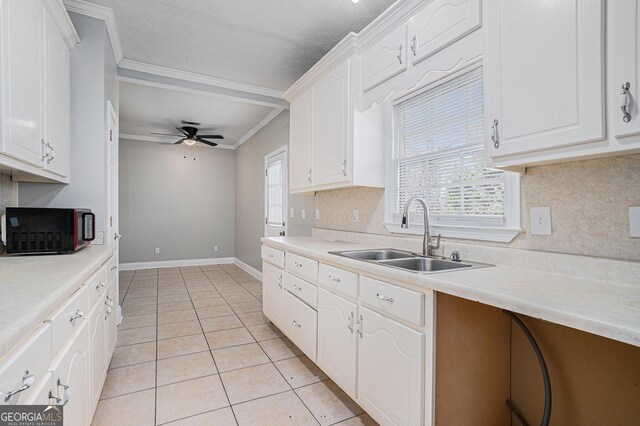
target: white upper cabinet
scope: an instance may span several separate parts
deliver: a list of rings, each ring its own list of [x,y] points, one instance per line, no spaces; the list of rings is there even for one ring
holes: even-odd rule
[[[637,0],[616,0],[608,2],[608,59],[610,65],[608,71],[609,119],[611,136],[618,139],[628,138],[629,136],[640,135],[640,5]],[[625,118],[623,105],[628,113]],[[624,87],[628,87],[625,91]]]
[[[70,82],[69,49],[63,37],[59,31],[50,13],[46,9],[44,23],[45,45],[45,94],[46,104],[45,142],[48,156],[44,160],[44,169],[63,177],[69,176],[70,113]]]
[[[289,186],[291,191],[294,191],[312,186],[312,159],[313,119],[314,89],[312,86],[290,104],[290,143],[289,150],[291,160],[289,164]]]
[[[489,166],[527,165],[536,153],[605,139],[604,108],[604,10],[602,0],[544,2],[533,0],[522,1],[494,0],[484,2],[484,21],[486,26],[485,63],[485,115],[487,131],[486,152]]]
[[[351,60],[347,60],[339,65],[316,84],[314,114],[315,118],[314,151],[315,167],[313,171],[314,184],[318,186],[348,181],[348,152],[350,137],[352,100],[350,83],[351,71]]]
[[[365,91],[391,78],[401,72],[407,69],[407,26],[401,25],[386,36],[366,51],[362,56],[362,89]]]
[[[43,61],[43,50],[42,39],[44,15],[44,7],[41,0],[22,0],[18,1],[4,0],[2,4],[2,111],[3,117],[2,130],[2,151],[12,157],[34,166],[42,166],[42,139],[44,135],[43,124],[44,84],[42,79]]]
[[[408,21],[410,57],[413,65],[430,56],[468,34],[481,27],[481,0],[434,0]]]
[[[17,1],[5,0],[1,2],[2,11],[0,66],[1,80],[0,97],[2,113],[0,140],[0,166],[18,172],[13,174],[14,180],[34,180],[68,182],[70,131],[70,83],[69,50],[79,39],[60,0],[31,0]]]

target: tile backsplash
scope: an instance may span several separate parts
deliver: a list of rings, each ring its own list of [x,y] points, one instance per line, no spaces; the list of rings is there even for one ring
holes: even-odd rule
[[[640,205],[640,153],[612,158],[581,161],[555,165],[530,167],[522,178],[522,233],[509,244],[478,242],[478,244],[492,244],[516,248],[640,261],[640,238],[630,238],[628,207]],[[316,228],[384,235],[390,235],[384,226],[384,190],[372,188],[351,188],[316,193],[315,208],[320,210],[320,219],[315,223]],[[532,236],[530,232],[529,207],[551,207],[552,236]],[[353,209],[359,209],[359,221],[355,224],[352,219]]]

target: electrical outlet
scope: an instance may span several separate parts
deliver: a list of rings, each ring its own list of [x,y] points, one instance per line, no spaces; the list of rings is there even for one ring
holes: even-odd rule
[[[214,246],[214,252],[218,252],[219,250],[219,246],[215,245],[217,246]]]
[[[155,249],[155,254],[160,254],[160,249],[161,248],[157,247]]]
[[[305,209],[301,209],[301,219],[304,220],[306,219],[306,211]]]
[[[640,206],[636,206],[632,207],[629,207],[629,214],[630,232],[630,236],[634,238],[640,238]]]
[[[359,221],[359,211],[358,209],[354,209],[352,213],[352,219],[353,223],[358,223]]]
[[[295,216],[294,207],[291,207],[290,210],[290,218],[292,218],[292,220]]]
[[[552,235],[551,214],[550,207],[531,207],[530,209],[531,231],[531,235],[537,235],[548,236]]]
[[[318,209],[316,209],[315,214],[315,220],[318,221],[320,220],[320,210]]]

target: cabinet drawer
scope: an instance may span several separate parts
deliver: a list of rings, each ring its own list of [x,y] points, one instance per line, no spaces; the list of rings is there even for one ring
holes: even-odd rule
[[[394,285],[376,280],[366,277],[361,277],[360,300],[377,310],[383,313],[387,313],[418,325],[424,325],[424,294],[410,290]]]
[[[319,270],[319,276],[318,280],[323,286],[345,295],[357,298],[358,294],[358,274],[323,264],[321,264]]]
[[[87,286],[83,285],[70,298],[63,307],[53,314],[50,320],[52,327],[52,353],[54,357],[71,336],[75,330],[83,324],[89,308]]]
[[[284,331],[294,344],[304,352],[312,361],[316,362],[317,336],[317,312],[289,293],[285,291],[283,294],[283,305],[287,307],[283,311]]]
[[[261,249],[261,256],[264,261],[271,263],[281,268],[284,268],[285,256],[283,251],[279,250],[263,245]]]
[[[107,262],[105,266],[106,272],[106,282],[110,284],[111,281],[117,273],[118,268],[117,259],[117,258],[114,254]]]
[[[51,346],[51,325],[47,323],[43,323],[22,343],[4,358],[0,363],[0,405],[9,404],[23,404],[30,399],[33,392],[37,385],[44,377],[52,357]],[[16,391],[28,382],[22,382],[25,374],[34,378],[27,379],[30,383],[30,387],[26,390],[16,394],[6,401],[5,401],[8,391]]]
[[[288,273],[285,273],[284,278],[284,283],[285,289],[289,291],[289,292],[315,308],[317,308],[317,287],[314,285],[292,275]]]
[[[311,259],[291,253],[287,253],[286,258],[286,269],[294,274],[302,277],[312,281],[317,281],[318,263],[316,260]]]
[[[88,302],[88,306],[92,307],[101,296],[105,294],[107,283],[109,282],[106,276],[105,268],[103,267],[96,272],[87,282]]]

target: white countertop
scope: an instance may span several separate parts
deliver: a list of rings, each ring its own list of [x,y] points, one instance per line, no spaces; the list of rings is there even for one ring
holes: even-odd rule
[[[72,254],[56,255],[12,256],[0,257],[0,359],[42,322],[85,282],[115,251],[115,245],[92,245]]]
[[[304,255],[372,277],[415,289],[429,289],[519,313],[609,338],[640,347],[640,286],[614,282],[594,280],[533,270],[529,270],[499,265],[492,267],[468,270],[458,270],[425,275],[421,275],[363,261],[341,257],[327,252],[376,248],[346,242],[328,241],[310,237],[263,238],[263,243],[272,247]]]

